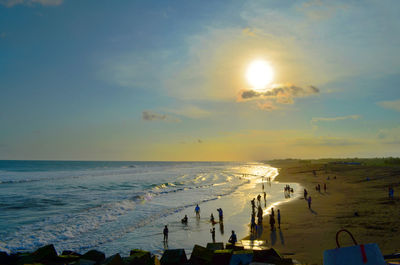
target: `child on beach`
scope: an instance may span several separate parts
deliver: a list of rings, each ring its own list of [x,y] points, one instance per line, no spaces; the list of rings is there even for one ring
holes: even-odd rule
[[[198,204],[197,204],[195,208],[196,217],[200,218],[200,208]]]
[[[210,228],[210,232],[212,236],[212,242],[215,243],[215,227],[211,229]]]

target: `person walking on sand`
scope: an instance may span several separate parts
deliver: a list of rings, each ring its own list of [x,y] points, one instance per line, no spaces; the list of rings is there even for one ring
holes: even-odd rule
[[[214,226],[211,230],[210,228],[210,232],[212,236],[212,242],[215,243],[215,228]]]
[[[311,208],[311,196],[309,196],[307,202],[308,200],[308,206],[310,210]]]
[[[166,242],[168,241],[168,231],[169,233],[168,228],[166,224],[163,231],[164,238],[163,241]]]
[[[235,244],[237,241],[237,237],[233,229],[232,232],[232,233],[228,241],[230,243],[233,245],[235,245]]]
[[[275,220],[274,216],[271,214],[270,213],[270,217],[269,224],[270,222],[271,231],[273,231],[274,230]]]
[[[306,189],[304,189],[304,199],[308,199],[307,198],[308,193]]]
[[[277,214],[278,227],[280,230],[281,218],[280,212],[279,208]]]
[[[200,208],[198,204],[197,204],[195,208],[196,217],[200,218]]]
[[[326,183],[324,183],[324,191],[326,194],[327,187]]]
[[[258,194],[257,199],[258,205],[262,204],[261,203],[261,196],[262,195]]]
[[[254,212],[253,214],[252,212],[251,219],[251,225],[250,229],[251,227],[251,232],[254,232],[256,227],[255,216]]]
[[[274,208],[272,206],[271,211],[271,215],[274,216]]]

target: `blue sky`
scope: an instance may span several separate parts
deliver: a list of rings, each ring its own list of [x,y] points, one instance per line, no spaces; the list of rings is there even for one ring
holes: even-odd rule
[[[255,160],[292,157],[306,158],[400,156],[400,19],[400,3],[396,1],[337,1],[146,1],[0,0],[0,159],[140,160]],[[255,59],[267,60],[275,71],[273,89],[267,93],[254,91],[245,80],[246,67]]]

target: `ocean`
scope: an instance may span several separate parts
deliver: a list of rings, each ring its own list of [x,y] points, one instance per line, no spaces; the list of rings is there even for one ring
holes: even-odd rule
[[[268,197],[262,204],[265,215],[271,206],[293,199],[284,195],[283,188],[287,183],[280,183],[273,180],[278,174],[278,169],[262,163],[216,162],[106,162],[74,161],[0,161],[0,251],[12,252],[23,251],[30,251],[47,244],[54,244],[58,251],[71,250],[83,253],[91,249],[97,249],[109,255],[117,253],[128,255],[131,249],[138,248],[160,253],[166,248],[184,248],[188,254],[196,243],[204,246],[211,241],[210,229],[214,226],[209,221],[211,212],[218,221],[217,207],[224,210],[224,222],[215,224],[217,242],[227,242],[232,230],[241,238],[248,235],[251,209],[250,200],[265,191]],[[164,245],[162,232],[165,224],[169,226],[169,237],[168,246]],[[197,203],[201,209],[201,216],[198,220],[193,211]],[[300,186],[295,183],[289,183],[294,188],[296,197],[300,192]],[[180,220],[187,214],[189,220],[187,224],[182,224]],[[267,182],[268,176],[273,181]]]

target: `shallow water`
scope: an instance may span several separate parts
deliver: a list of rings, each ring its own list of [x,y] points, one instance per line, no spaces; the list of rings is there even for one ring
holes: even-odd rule
[[[262,180],[267,194],[266,204],[262,204],[266,213],[271,205],[288,200],[284,195],[283,188],[286,183],[266,182],[267,177],[275,178],[278,169],[259,163],[166,162],[63,162],[31,161],[0,161],[0,251],[14,252],[34,249],[45,244],[54,243],[58,252],[67,249],[83,252],[93,248],[103,251],[108,255],[118,252],[126,256],[132,248],[140,248],[159,253],[166,247],[162,241],[162,231],[165,224],[170,228],[168,248],[185,248],[189,254],[194,244],[206,245],[211,239],[209,218],[211,213],[218,219],[217,207],[224,210],[224,224],[216,224],[216,240],[227,242],[231,230],[235,230],[240,239],[248,234],[251,209],[250,200],[262,192]],[[197,203],[201,206],[201,219],[195,218],[194,208]],[[180,221],[186,213],[189,218],[188,225],[183,225]],[[298,194],[300,187],[296,184],[290,184]]]

